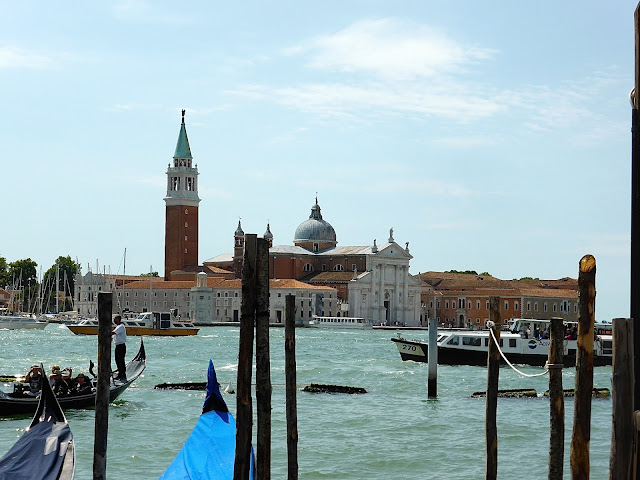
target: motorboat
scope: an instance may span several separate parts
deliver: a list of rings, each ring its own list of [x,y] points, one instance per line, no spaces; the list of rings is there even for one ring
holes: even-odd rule
[[[151,336],[178,336],[197,335],[199,329],[191,322],[182,321],[178,319],[170,312],[143,312],[132,318],[124,316],[122,318],[122,322],[125,326],[127,335],[138,336],[148,335]],[[66,324],[67,328],[77,335],[97,335],[98,331],[99,322],[97,318],[83,319],[74,324]]]
[[[544,333],[549,331],[550,320],[530,319],[516,319],[509,329],[500,332],[500,349],[511,363],[538,366],[544,366],[548,359],[550,340]],[[489,329],[483,330],[439,330],[437,335],[438,357],[438,364],[451,365],[467,365],[486,366],[490,334]],[[391,339],[396,345],[403,361],[428,362],[428,343],[417,340],[410,340],[400,337]],[[596,333],[594,344],[594,366],[612,365],[612,335]],[[578,331],[575,323],[565,323],[567,331],[564,341],[564,349],[563,364],[568,367],[576,365],[577,340],[571,332]]]
[[[372,329],[372,323],[363,318],[357,317],[333,317],[313,316],[309,323],[310,327],[322,328],[345,329]]]
[[[48,321],[42,321],[30,315],[0,315],[0,329],[44,329],[48,325]]]

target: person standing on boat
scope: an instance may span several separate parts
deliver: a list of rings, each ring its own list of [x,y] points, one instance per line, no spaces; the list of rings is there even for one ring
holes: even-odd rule
[[[115,359],[118,370],[118,375],[117,379],[124,382],[127,380],[126,373],[125,357],[126,355],[126,327],[122,323],[120,315],[116,315],[114,319],[116,326],[112,333],[114,335],[115,351]]]

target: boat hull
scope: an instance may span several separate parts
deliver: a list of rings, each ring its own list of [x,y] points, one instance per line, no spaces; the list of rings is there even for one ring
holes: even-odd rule
[[[447,365],[456,365],[487,366],[487,351],[479,350],[449,348],[445,346],[438,346],[438,364]],[[428,362],[428,344],[421,342],[397,338],[391,338],[396,345],[403,361],[412,361],[426,363]],[[514,364],[521,364],[533,366],[544,366],[548,359],[547,355],[535,354],[505,353],[505,355],[510,362]],[[604,366],[611,365],[612,357],[608,356],[600,356],[594,355],[593,360],[595,366]],[[563,363],[565,367],[574,367],[576,363],[576,355],[563,355]]]
[[[142,340],[140,349],[135,357],[127,365],[127,381],[123,383],[116,383],[112,382],[109,392],[109,398],[111,402],[117,399],[142,373],[146,365],[146,356]],[[39,402],[38,398],[31,397],[23,398],[16,398],[0,391],[0,417],[24,414],[33,414],[38,406]],[[95,408],[96,396],[96,392],[92,392],[84,395],[61,396],[56,398],[62,410],[75,409]]]
[[[10,317],[0,317],[0,329],[7,329],[11,330],[22,329],[44,329],[48,324],[48,322],[44,322],[38,321],[32,318]]]
[[[128,336],[184,336],[197,335],[199,328],[179,328],[157,329],[153,329],[145,327],[143,328],[127,327],[126,332]],[[98,327],[94,326],[76,325],[66,325],[75,335],[98,335]]]

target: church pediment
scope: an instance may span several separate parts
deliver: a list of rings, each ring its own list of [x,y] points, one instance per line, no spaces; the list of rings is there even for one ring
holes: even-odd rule
[[[413,258],[407,250],[396,243],[392,242],[379,247],[379,249],[375,256],[380,257],[399,259],[411,259]]]

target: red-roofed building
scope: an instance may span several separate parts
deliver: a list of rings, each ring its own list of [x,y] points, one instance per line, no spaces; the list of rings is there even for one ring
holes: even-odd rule
[[[549,319],[553,317],[561,317],[568,321],[577,321],[578,287],[577,280],[568,277],[556,280],[523,279],[519,280],[502,280],[491,276],[465,273],[437,272],[425,272],[418,276],[423,283],[422,302],[429,318],[437,318],[440,324],[446,326],[483,328],[489,319],[489,297],[494,296],[500,297],[501,314],[503,321],[518,318],[526,318]]]

